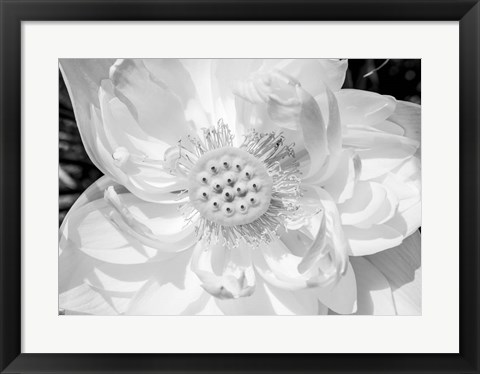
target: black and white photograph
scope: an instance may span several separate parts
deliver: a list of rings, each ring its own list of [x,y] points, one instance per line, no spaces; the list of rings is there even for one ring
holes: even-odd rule
[[[129,316],[256,315],[337,315],[422,316],[421,231],[421,59],[354,59],[336,58],[246,59],[177,59],[59,58],[59,213],[58,312],[64,319],[71,315]]]

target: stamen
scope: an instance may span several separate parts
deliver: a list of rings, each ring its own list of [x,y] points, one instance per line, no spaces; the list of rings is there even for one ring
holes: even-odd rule
[[[195,155],[196,159],[185,160],[183,153],[177,163],[189,168],[189,185],[188,192],[191,208],[200,215],[196,231],[198,237],[216,241],[221,238],[230,245],[237,246],[240,239],[257,246],[260,242],[269,242],[277,236],[277,231],[283,224],[286,218],[294,219],[298,205],[297,201],[300,196],[299,164],[294,159],[293,145],[284,145],[285,140],[282,133],[259,133],[254,130],[247,134],[241,146],[237,148],[233,147],[233,136],[227,125],[221,119],[215,127],[203,128],[203,135],[200,139],[189,137],[193,149],[188,154]]]
[[[120,167],[124,165],[128,160],[130,156],[130,154],[126,148],[124,147],[117,147],[112,155],[114,162],[114,164],[118,167]]]

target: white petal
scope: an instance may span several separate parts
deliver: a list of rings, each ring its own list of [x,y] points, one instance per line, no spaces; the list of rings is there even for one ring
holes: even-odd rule
[[[59,291],[63,292],[83,283],[86,283],[99,290],[119,294],[127,295],[141,288],[157,265],[154,263],[135,265],[122,265],[106,263],[93,258],[78,250],[73,248],[68,248],[59,256]]]
[[[74,248],[65,248],[59,258],[59,293],[64,302],[61,307],[70,311],[97,314],[112,314],[108,311],[111,307],[118,313],[123,313],[128,306],[131,299],[141,287],[145,285],[149,278],[157,272],[159,263],[151,263],[136,265],[122,265],[106,263],[93,258]],[[96,300],[97,309],[88,311],[85,306]],[[101,306],[101,302],[106,305]]]
[[[204,289],[213,296],[223,299],[245,297],[249,296],[255,291],[255,275],[253,269],[251,258],[251,248],[241,241],[238,247],[230,247],[225,244],[209,244],[202,240],[196,245],[192,260],[192,270],[199,278]]]
[[[130,110],[116,95],[114,91],[114,86],[110,80],[103,80],[99,92],[99,96],[103,127],[107,138],[112,148],[125,147],[131,154],[147,155],[154,158],[161,159],[165,150],[169,145],[161,140],[148,135],[139,125]]]
[[[118,62],[112,67],[113,60],[97,59],[93,60],[85,59],[74,60],[66,59],[61,61],[61,66],[73,103],[78,126],[88,155],[100,170],[118,182],[125,185],[138,196],[149,201],[162,201],[169,198],[169,191],[180,189],[176,181],[164,181],[173,177],[160,167],[154,167],[131,160],[135,158],[152,157],[158,160],[163,160],[163,152],[171,135],[175,143],[184,135],[189,132],[190,125],[181,126],[179,122],[174,122],[175,118],[184,116],[185,109],[178,98],[165,83],[161,82],[154,74],[148,71],[140,60]],[[123,160],[117,160],[118,149],[125,149]],[[152,113],[157,115],[161,112],[161,120],[151,118]],[[116,87],[112,86],[108,76],[113,77]],[[157,139],[159,130],[166,136]],[[168,130],[164,127],[173,126],[173,130]],[[155,126],[155,131],[151,131],[150,125]],[[180,89],[178,84],[173,88]]]
[[[414,155],[419,146],[419,142],[406,137],[384,133],[376,131],[349,130],[344,133],[344,145],[353,147],[360,158],[362,163],[362,170],[360,178],[366,180],[378,177],[394,169],[399,166]]]
[[[336,154],[341,151],[342,143],[342,127],[339,109],[338,103],[335,96],[331,90],[328,87],[326,90],[328,101],[328,126],[327,131],[328,143],[329,149],[331,154]]]
[[[324,189],[312,186],[308,186],[314,189],[318,196],[323,207],[327,221],[327,234],[334,251],[332,254],[338,270],[341,274],[345,272],[348,261],[348,243],[342,227],[337,205],[329,194]]]
[[[380,95],[369,91],[349,89],[344,89],[337,92],[336,94],[343,124],[346,125],[365,125],[372,126],[388,118],[394,112],[396,105],[396,100],[389,96]]]
[[[314,183],[318,180],[326,180],[331,174],[327,168],[331,166],[336,166],[336,163],[332,164],[339,156],[341,152],[342,142],[342,129],[339,110],[335,95],[332,92],[327,86],[326,91],[326,108],[323,112],[324,116],[328,114],[328,126],[325,120],[317,100],[312,98],[309,93],[301,88],[297,87],[297,94],[300,100],[299,125],[296,127],[301,129],[302,139],[292,139],[297,142],[301,140],[301,144],[296,145],[297,152],[304,147],[308,152],[309,158],[309,165],[306,175],[301,178],[308,183]]]
[[[324,215],[317,214],[315,217],[319,216],[320,223],[318,224],[319,228],[315,233],[312,243],[305,247],[307,248],[298,266],[298,270],[303,273],[311,269],[318,264],[319,261],[326,255],[327,239],[326,228],[327,220]]]
[[[386,187],[395,196],[399,203],[397,213],[388,223],[398,231],[402,233],[405,237],[416,231],[421,224],[421,175],[420,160],[413,156],[401,165],[390,172],[379,178],[374,180]]]
[[[339,210],[340,216],[344,225],[354,225],[361,228],[368,228],[372,225],[384,223],[391,219],[396,212],[398,206],[398,202],[395,196],[389,190],[379,183],[369,182],[360,182],[355,185],[355,189],[351,198],[344,203],[339,205]]]
[[[388,221],[388,225],[394,228],[398,232],[402,233],[403,237],[407,237],[416,231],[421,226],[422,218],[422,206],[419,198],[418,201],[414,203],[407,208],[398,211],[396,215],[392,219]]]
[[[115,305],[111,299],[103,296],[101,292],[86,284],[82,284],[59,294],[59,308],[64,310],[66,314],[81,314],[104,315],[117,315],[121,313],[115,308]]]
[[[288,75],[284,75],[281,71],[273,71],[262,75],[255,75],[236,87],[235,93],[239,98],[237,105],[238,125],[240,131],[245,131],[252,126],[261,132],[276,130],[280,127],[289,143],[294,142],[296,145],[295,149],[297,152],[306,149],[308,153],[309,161],[306,165],[306,170],[304,178],[312,177],[320,171],[326,160],[329,150],[333,152],[339,152],[341,143],[341,130],[340,121],[336,99],[332,92],[326,87],[329,117],[328,131],[327,135],[327,126],[318,104],[314,97],[299,84],[295,79]],[[327,142],[331,139],[331,145]]]
[[[125,205],[152,233],[159,238],[155,248],[147,246],[125,231],[121,231],[117,225],[110,219],[110,214],[114,209],[103,199],[94,201],[80,207],[76,207],[70,211],[61,230],[59,245],[60,249],[69,248],[78,249],[89,255],[102,261],[121,264],[143,263],[154,260],[156,261],[171,257],[174,253],[191,247],[195,242],[195,235],[191,224],[187,230],[183,229],[184,221],[175,205],[149,203],[138,199],[131,194],[122,194]]]
[[[353,256],[362,256],[376,253],[399,245],[403,239],[403,234],[387,224],[382,224],[380,225],[374,225],[367,229],[364,229],[353,226],[344,226],[343,228],[345,235],[347,238],[350,246],[350,250],[349,254]]]
[[[348,259],[346,254],[347,244],[341,230],[339,217],[335,205],[325,193],[312,187],[309,192],[303,198],[303,202],[315,198],[320,201],[315,205],[323,208],[323,215],[314,214],[310,220],[306,220],[300,230],[288,230],[280,239],[267,244],[262,244],[253,252],[255,268],[268,283],[276,287],[291,291],[317,287],[325,287],[333,283],[346,271]],[[315,221],[317,228],[310,227]],[[327,234],[322,236],[323,231]]]
[[[234,299],[223,299],[215,298],[215,303],[222,312],[227,315],[275,315],[275,310],[265,289],[265,284],[259,279],[257,282],[255,291],[251,296]]]
[[[206,300],[203,307],[202,307],[194,314],[199,315],[205,315],[210,316],[225,315],[225,313],[217,304],[218,299],[214,297],[206,292],[205,292],[203,297],[201,298],[205,298]]]
[[[131,114],[142,131],[154,138],[172,145],[194,131],[194,126],[188,123],[185,117],[185,108],[183,103],[176,92],[147,68],[142,60],[118,60],[110,71],[110,78],[116,90],[117,96],[129,109]]]
[[[394,135],[404,136],[405,134],[405,130],[400,126],[393,122],[389,120],[385,120],[374,125],[367,127],[363,127],[364,130],[376,130],[388,133]],[[349,128],[355,128],[354,126],[350,126]]]
[[[350,260],[354,270],[357,283],[357,295],[358,309],[356,314],[363,315],[395,315],[396,313],[392,292],[389,283],[382,273],[375,268],[369,261],[361,257],[352,257]]]
[[[395,111],[389,118],[389,120],[399,125],[403,128],[405,132],[405,136],[420,142],[421,140],[421,106],[417,104],[412,103],[403,101],[398,101]]]
[[[140,290],[132,301],[130,307],[125,313],[129,315],[190,315],[198,313],[203,309],[208,301],[209,297],[202,288],[197,278],[190,268],[190,263],[192,251],[186,251],[179,254],[169,261],[158,264],[156,276],[154,277]]]
[[[109,77],[109,69],[115,60],[107,59],[60,59],[60,66],[72,103],[78,128],[86,151],[89,157],[92,161],[102,172],[107,173],[107,171],[99,158],[95,143],[96,133],[94,124],[92,123],[91,110],[92,104],[99,109],[98,90],[102,80]]]
[[[166,161],[158,160],[159,155],[154,156],[153,162],[144,152],[154,154],[158,151],[155,148],[161,149],[166,147],[160,145],[159,141],[152,142],[130,137],[134,144],[125,144],[130,146],[130,150],[122,146],[115,148],[119,145],[115,140],[113,136],[106,137],[105,129],[108,133],[108,127],[103,124],[100,111],[92,106],[91,111],[93,130],[95,130],[94,149],[96,156],[106,173],[115,181],[124,185],[133,193],[137,196],[145,200],[155,202],[168,202],[176,199],[177,195],[171,192],[181,190],[186,187],[186,179],[180,175],[175,174],[171,174],[170,169],[166,167]],[[119,121],[109,121],[114,122],[117,126]],[[106,109],[106,113],[111,109]],[[163,160],[163,155],[159,157]],[[150,152],[151,148],[155,150]],[[124,131],[122,135],[126,135]]]
[[[320,170],[324,163],[328,153],[328,144],[326,126],[322,114],[318,105],[314,98],[308,93],[300,87],[297,87],[297,94],[301,103],[301,109],[299,121],[301,132],[302,130],[303,143],[310,156],[310,168],[306,177],[314,175]]]
[[[417,230],[414,234],[404,240],[402,244],[397,247],[366,257],[388,280],[393,291],[393,296],[395,303],[397,314],[402,315],[421,315],[422,288],[421,283],[422,279],[421,272],[421,239],[420,234]]]
[[[63,226],[66,224],[68,216],[77,209],[85,205],[90,202],[103,198],[105,189],[109,186],[114,186],[117,190],[121,191],[121,186],[116,183],[110,178],[107,176],[103,176],[90,185],[77,199],[71,207],[60,228],[60,232],[64,231],[63,230]],[[126,192],[125,190],[122,192]]]
[[[275,314],[282,315],[316,315],[320,314],[321,310],[315,290],[301,290],[293,292],[280,289],[265,283],[265,289],[275,312]]]
[[[335,59],[292,59],[290,60],[270,60],[266,61],[262,70],[273,69],[278,69],[298,80],[301,84],[311,95],[315,96],[324,91],[326,87],[335,92],[339,90],[344,83],[346,71],[348,67],[348,61]]]
[[[331,286],[324,288],[320,287],[316,289],[317,295],[322,304],[323,304],[336,313],[341,314],[351,314],[356,312],[357,308],[357,293],[356,276],[351,264],[349,263],[346,272],[335,286]]]
[[[234,88],[236,87],[237,81],[247,79],[250,74],[258,70],[262,63],[262,59],[219,59],[213,61],[212,67],[213,75],[213,83],[212,87],[214,98],[215,115],[219,118],[223,118],[225,122],[233,126],[235,122],[236,115],[235,110],[235,101]]]
[[[403,203],[407,203],[410,200],[417,200],[420,194],[421,188],[421,173],[420,160],[415,157],[412,157],[390,172],[377,179],[375,181],[384,185],[395,194],[398,200]]]
[[[227,300],[215,299],[217,305],[225,315],[316,315],[321,313],[325,314],[325,308],[320,305],[314,292],[310,290],[292,292],[279,289],[271,286],[258,279],[255,292],[251,296],[235,299],[225,299]]]
[[[202,84],[206,84],[207,80],[211,79],[211,75],[208,69],[211,60],[192,59],[190,64],[187,60],[167,59],[143,59],[144,63],[148,70],[158,79],[167,85],[170,90],[181,99],[185,112],[186,119],[193,122],[196,128],[200,128],[214,123],[218,120],[211,120],[209,107],[206,101],[212,97],[212,92],[209,90],[209,97],[205,98],[201,96],[207,95],[203,90]],[[200,82],[197,78],[200,74],[204,76]],[[194,69],[195,64],[197,65],[197,69]],[[206,90],[211,86],[207,85]],[[189,66],[193,71],[189,70]]]
[[[217,122],[219,118],[216,118],[214,106],[213,83],[213,61],[210,59],[181,59],[180,62],[188,72],[192,80],[196,90],[197,96],[201,106],[205,111],[207,116],[206,121],[202,126],[202,127],[208,124],[213,124]]]
[[[328,281],[327,277],[319,273],[319,269],[311,269],[303,273],[299,272],[298,267],[303,257],[294,255],[286,246],[282,241],[278,240],[274,242],[260,246],[257,250],[253,251],[253,262],[258,273],[263,277],[265,281],[278,288],[294,291],[317,286],[317,285]]]
[[[330,177],[322,181],[321,180],[317,182],[322,184],[324,189],[329,193],[336,202],[341,203],[352,197],[355,189],[355,185],[360,175],[361,169],[361,160],[350,150],[345,150],[340,153],[339,160],[335,168],[335,170]],[[311,183],[308,179],[307,182]]]

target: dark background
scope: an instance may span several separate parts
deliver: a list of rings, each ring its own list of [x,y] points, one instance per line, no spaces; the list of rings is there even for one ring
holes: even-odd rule
[[[61,74],[59,74],[59,213],[59,225],[61,223],[73,203],[87,187],[103,174],[92,164],[84,149],[76,124],[71,102]],[[349,66],[345,82],[343,87],[361,89],[391,95],[398,99],[421,104],[421,60],[405,59],[378,60],[372,59],[354,59],[349,61]]]

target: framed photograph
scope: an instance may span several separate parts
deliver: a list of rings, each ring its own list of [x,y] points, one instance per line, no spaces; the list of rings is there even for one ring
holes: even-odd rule
[[[1,17],[1,284],[0,373],[71,372],[296,372],[479,373],[479,276],[478,216],[480,4],[474,0],[386,1],[193,1],[18,1],[0,0]]]

